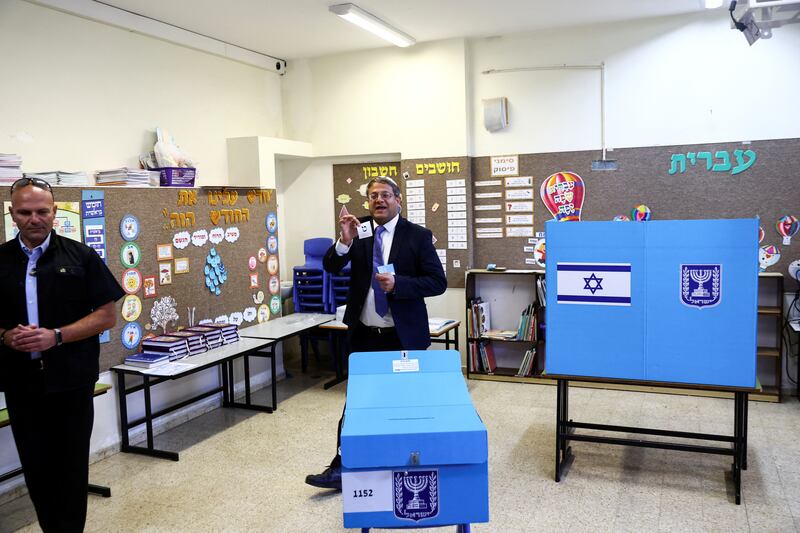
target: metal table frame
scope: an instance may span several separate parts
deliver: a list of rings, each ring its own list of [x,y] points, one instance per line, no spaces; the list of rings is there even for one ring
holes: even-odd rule
[[[263,340],[262,344],[213,360],[172,376],[153,376],[123,365],[112,367],[117,376],[117,388],[119,403],[121,432],[122,438],[121,451],[179,461],[179,453],[156,449],[154,445],[153,421],[157,418],[200,400],[221,392],[223,393],[223,407],[235,407],[271,413],[277,408],[277,381],[275,377],[276,368],[274,342],[270,340]],[[163,382],[176,380],[213,367],[218,367],[222,384],[207,391],[154,412],[152,408],[151,395],[151,388]],[[251,397],[249,357],[265,357],[270,359],[272,375],[271,394],[272,404],[268,406],[253,403]],[[132,420],[128,419],[127,396],[141,390],[144,394],[145,416]],[[235,395],[234,363],[240,356],[244,359],[245,402],[236,402]],[[146,446],[130,445],[129,434],[131,429],[145,423],[146,431]],[[126,375],[134,375],[144,379],[141,384],[126,389]]]
[[[734,393],[734,412],[733,435],[723,435],[588,423],[572,421],[569,416],[569,381],[583,381],[617,383],[622,381],[583,378],[576,376],[546,376],[557,381],[555,481],[559,482],[565,477],[574,458],[569,442],[578,441],[684,451],[709,454],[726,455],[733,457],[732,470],[736,505],[741,503],[741,471],[747,469],[747,438],[748,394],[758,390],[732,387],[707,387],[687,386],[673,383],[645,382],[636,382],[637,385],[677,387],[729,392]],[[597,431],[617,432],[672,437],[685,439],[728,443],[730,446],[714,446],[624,438],[609,437],[575,432],[579,429]]]

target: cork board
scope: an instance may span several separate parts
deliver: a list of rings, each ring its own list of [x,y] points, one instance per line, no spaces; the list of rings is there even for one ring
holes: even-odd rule
[[[465,271],[472,267],[472,220],[470,216],[472,205],[472,168],[469,157],[404,160],[401,163],[403,179],[401,185],[404,196],[403,213],[410,221],[424,226],[431,230],[435,241],[434,245],[445,270],[449,288],[463,288],[465,281]]]
[[[379,163],[340,164],[333,165],[334,203],[334,235],[338,236],[339,232],[338,220],[341,207],[346,206],[349,212],[359,218],[369,215],[366,192],[366,186],[370,179],[380,176],[388,176],[400,183],[399,175],[400,162],[381,162]]]
[[[785,267],[800,256],[800,233],[793,238],[790,245],[784,245],[775,227],[777,220],[784,215],[800,216],[800,189],[797,185],[797,170],[800,163],[800,139],[754,141],[750,143],[723,143],[617,149],[608,153],[607,157],[618,161],[618,171],[591,171],[591,161],[599,158],[599,151],[586,151],[519,155],[519,174],[533,176],[534,197],[534,232],[544,232],[544,222],[553,218],[539,197],[539,189],[546,178],[555,172],[572,171],[581,176],[586,187],[581,220],[611,220],[617,215],[630,215],[634,205],[645,204],[650,208],[653,220],[673,219],[736,218],[760,217],[765,237],[760,245],[775,245],[781,253],[781,261],[766,270],[780,272],[788,279]],[[502,239],[475,239],[475,263],[480,266],[491,262],[510,268],[532,268],[524,262],[533,255],[526,252],[527,238],[506,238]],[[489,157],[473,158],[473,182],[491,179]]]
[[[101,344],[100,366],[102,371],[122,362],[126,356],[137,350],[124,348],[121,341],[123,328],[130,322],[138,323],[143,335],[163,331],[152,326],[151,313],[154,303],[170,295],[176,300],[177,321],[167,325],[167,331],[189,326],[193,309],[194,325],[205,319],[242,320],[241,327],[281,315],[279,263],[278,250],[279,229],[276,216],[275,190],[239,188],[127,188],[105,187],[85,188],[55,187],[55,201],[81,202],[83,191],[101,191],[104,198],[106,264],[124,287],[123,279],[122,248],[129,242],[134,242],[140,251],[136,267],[143,278],[155,276],[156,297],[145,297],[143,286],[135,292],[141,303],[139,316],[128,321],[123,317],[124,298],[117,303],[117,324],[109,333],[109,342]],[[212,246],[220,257],[226,276],[219,295],[213,294],[206,285],[205,268]],[[138,222],[139,232],[135,240],[123,240],[120,225],[126,215],[133,215]],[[171,280],[160,279],[162,265],[169,265]],[[171,258],[159,260],[157,255],[160,244],[164,253],[171,250]],[[10,201],[8,188],[4,188],[0,196],[4,202]],[[9,216],[3,220],[3,236]],[[183,266],[188,271],[179,273]]]

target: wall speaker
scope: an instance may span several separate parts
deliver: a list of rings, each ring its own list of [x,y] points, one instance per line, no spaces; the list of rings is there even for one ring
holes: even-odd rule
[[[502,130],[508,126],[508,105],[506,96],[496,98],[482,100],[484,113],[484,124],[486,129],[491,132]]]

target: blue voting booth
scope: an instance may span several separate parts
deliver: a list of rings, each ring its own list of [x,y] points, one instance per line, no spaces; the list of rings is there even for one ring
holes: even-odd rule
[[[729,220],[682,220],[635,222],[546,222],[547,259],[547,343],[546,372],[552,374],[739,387],[756,387],[756,348],[759,219],[733,219]]]
[[[488,521],[488,453],[487,432],[472,403],[461,370],[459,353],[453,350],[355,353],[350,356],[346,406],[341,442],[344,526],[348,528],[417,528]]]

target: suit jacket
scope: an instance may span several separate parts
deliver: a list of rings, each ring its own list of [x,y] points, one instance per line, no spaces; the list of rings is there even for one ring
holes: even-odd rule
[[[430,344],[427,310],[423,298],[442,294],[446,289],[447,281],[438,256],[433,245],[431,231],[400,217],[396,225],[388,261],[395,268],[395,285],[393,293],[388,295],[388,302],[398,335],[405,350],[425,350]],[[335,244],[327,251],[323,261],[324,270],[333,273],[340,272],[349,261],[351,265],[351,277],[344,322],[352,329],[358,324],[373,276],[373,252],[374,236],[364,239],[355,238],[347,255],[340,256],[336,253]],[[360,221],[370,221],[372,217],[361,217]]]

